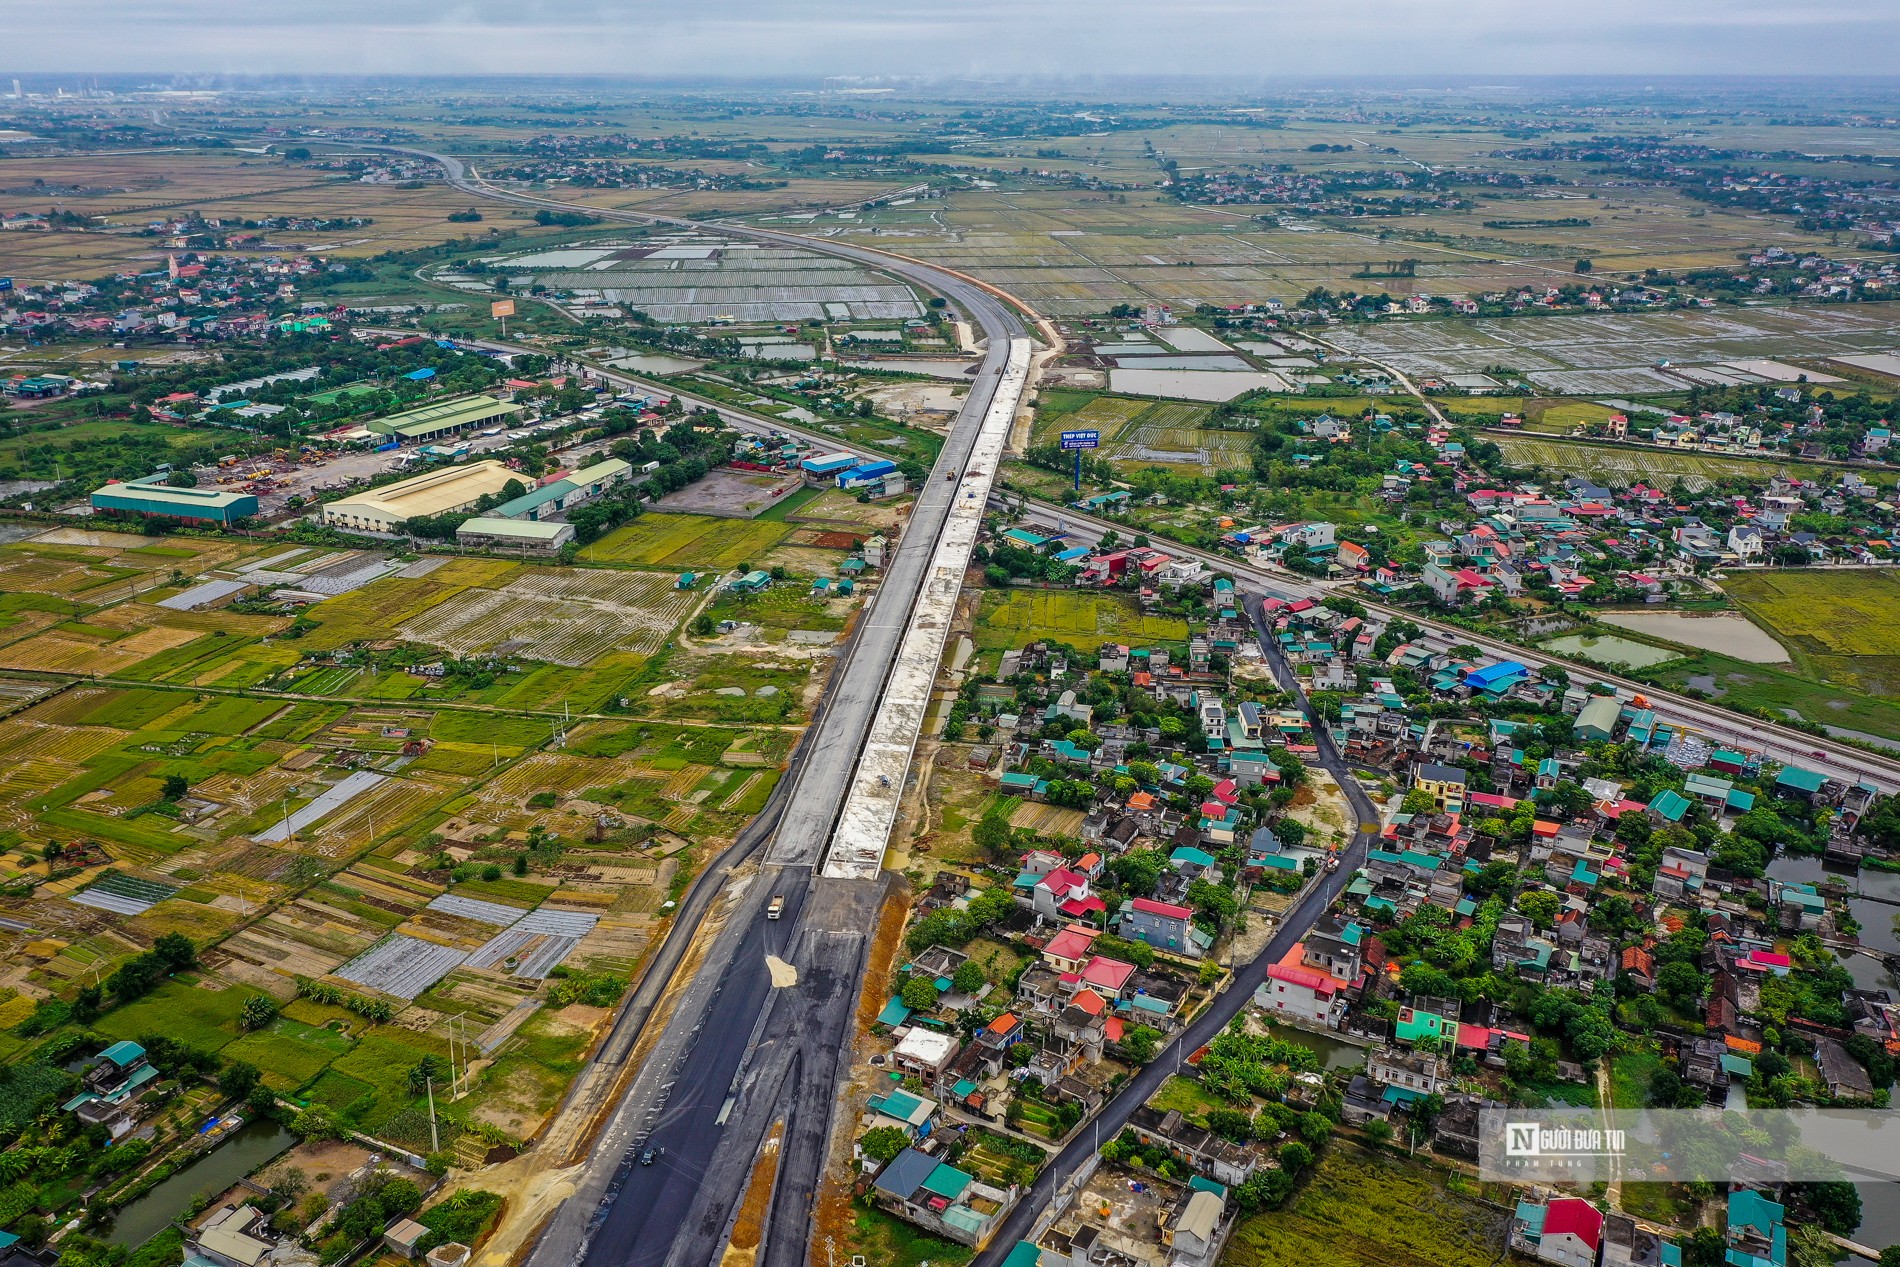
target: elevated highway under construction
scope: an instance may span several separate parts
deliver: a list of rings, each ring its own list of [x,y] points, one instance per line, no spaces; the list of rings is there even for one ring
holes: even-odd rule
[[[558,1180],[564,1190],[527,1256],[533,1267],[697,1267],[718,1260],[767,1135],[780,1130],[779,1157],[762,1244],[754,1261],[767,1267],[802,1267],[811,1251],[813,1206],[828,1154],[835,1104],[871,936],[885,897],[882,862],[960,589],[997,471],[1031,375],[1033,344],[1023,317],[1002,292],[961,274],[873,249],[763,229],[682,221],[589,207],[588,214],[780,243],[858,261],[945,296],[985,333],[984,359],[929,479],[919,488],[907,528],[861,618],[841,651],[822,704],[766,811],[687,893],[669,937],[595,1060],[602,1078],[641,1055],[587,1153]],[[411,150],[441,164],[451,184],[475,196],[534,206],[564,207],[563,203],[490,187],[454,156]],[[724,920],[703,939],[689,979],[676,979],[695,929],[718,898]],[[778,897],[778,916],[763,916]]]

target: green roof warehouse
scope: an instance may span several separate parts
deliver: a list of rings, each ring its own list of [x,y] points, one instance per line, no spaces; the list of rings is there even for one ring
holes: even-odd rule
[[[90,493],[90,504],[95,511],[117,511],[228,524],[258,514],[259,502],[257,496],[214,488],[172,487],[165,472],[127,482],[109,484]]]

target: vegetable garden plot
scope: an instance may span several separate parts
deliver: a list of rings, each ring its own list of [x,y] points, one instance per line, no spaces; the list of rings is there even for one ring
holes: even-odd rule
[[[179,890],[174,886],[109,871],[95,884],[69,897],[71,902],[130,916],[141,915]]]
[[[511,927],[527,913],[524,909],[495,902],[444,893],[428,903],[427,909],[501,927]]]
[[[345,805],[353,798],[374,788],[387,781],[388,776],[371,771],[355,771],[323,792],[298,810],[254,834],[255,839],[269,843],[283,840]]]
[[[390,934],[351,961],[336,969],[334,976],[410,1001],[468,958],[468,951],[398,934]]]
[[[498,934],[467,957],[467,967],[488,968],[513,961],[512,975],[535,979],[545,978],[599,922],[599,916],[575,912],[541,910],[530,914],[511,927]]]

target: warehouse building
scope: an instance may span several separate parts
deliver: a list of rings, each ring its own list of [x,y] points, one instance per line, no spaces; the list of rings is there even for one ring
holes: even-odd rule
[[[807,458],[800,462],[800,469],[804,480],[808,486],[822,487],[832,485],[840,473],[856,467],[861,460],[858,456],[849,452],[841,451]]]
[[[173,487],[166,483],[167,473],[159,473],[129,482],[108,484],[90,494],[90,503],[95,511],[119,511],[225,524],[258,514],[259,502],[257,496],[215,488]]]
[[[399,531],[407,519],[458,512],[470,508],[482,498],[502,493],[509,481],[520,477],[503,464],[493,460],[440,468],[324,505],[321,521],[341,528],[385,532]]]
[[[458,544],[470,548],[483,548],[531,550],[553,553],[574,539],[574,527],[567,523],[513,519],[485,516],[466,520],[456,531]]]
[[[437,401],[366,423],[366,430],[399,442],[421,442],[454,434],[499,418],[511,416],[522,411],[522,406],[499,401],[484,395],[471,395]]]
[[[627,479],[632,473],[631,465],[619,459],[608,459],[552,481],[494,508],[493,516],[506,519],[542,520],[590,500]]]
[[[888,459],[877,459],[837,472],[836,477],[837,486],[842,489],[850,489],[882,484],[886,478],[896,473],[896,463]]]

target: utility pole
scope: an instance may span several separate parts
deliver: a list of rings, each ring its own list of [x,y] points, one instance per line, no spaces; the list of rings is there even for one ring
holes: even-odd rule
[[[433,1100],[432,1077],[425,1077],[425,1084],[427,1091],[431,1131],[431,1153],[440,1152],[439,1135]]]

